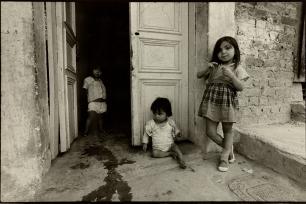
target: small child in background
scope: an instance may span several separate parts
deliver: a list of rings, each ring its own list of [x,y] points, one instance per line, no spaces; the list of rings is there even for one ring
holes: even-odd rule
[[[145,129],[142,142],[143,142],[143,150],[146,151],[149,137],[153,138],[152,139],[152,156],[156,158],[171,156],[178,161],[180,168],[186,169],[185,161],[183,159],[183,155],[178,146],[174,142],[175,138],[180,137],[180,132],[175,123],[171,118],[168,117],[172,116],[171,102],[166,98],[158,98],[151,104],[151,110],[153,114],[153,119],[146,122]]]
[[[92,71],[92,76],[89,76],[84,79],[84,83],[83,87],[86,91],[87,95],[88,107],[88,116],[86,122],[84,134],[84,137],[88,135],[89,128],[93,122],[95,118],[98,118],[98,124],[100,132],[103,132],[103,116],[106,111],[107,111],[106,96],[106,89],[101,79],[101,75],[102,73],[100,67],[94,67]]]

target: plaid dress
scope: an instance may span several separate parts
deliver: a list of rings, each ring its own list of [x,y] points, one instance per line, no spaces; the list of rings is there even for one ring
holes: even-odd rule
[[[204,92],[202,100],[199,108],[198,115],[202,117],[206,117],[214,121],[219,122],[236,122],[236,113],[239,108],[237,93],[236,89],[234,88],[229,79],[222,75],[222,71],[219,66],[216,66],[210,71],[208,79],[208,83]],[[234,73],[240,78],[240,73],[237,74],[235,70]],[[248,77],[247,73],[245,72],[243,77]]]

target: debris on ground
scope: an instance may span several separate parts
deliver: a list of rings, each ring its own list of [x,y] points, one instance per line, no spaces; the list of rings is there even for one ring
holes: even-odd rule
[[[242,171],[244,171],[250,174],[253,174],[253,169],[243,168]]]

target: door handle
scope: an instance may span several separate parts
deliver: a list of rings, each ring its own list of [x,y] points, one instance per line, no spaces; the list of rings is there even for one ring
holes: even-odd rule
[[[139,32],[136,32],[133,34],[138,35],[139,35]]]

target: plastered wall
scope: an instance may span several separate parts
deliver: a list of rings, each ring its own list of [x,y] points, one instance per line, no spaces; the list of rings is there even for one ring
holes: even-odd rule
[[[49,167],[51,162],[48,139],[48,125],[47,76],[45,47],[44,16],[43,3],[19,2],[1,2],[1,201],[26,201],[32,199],[36,190],[40,184],[42,176]]]

